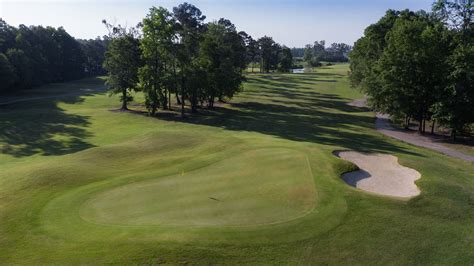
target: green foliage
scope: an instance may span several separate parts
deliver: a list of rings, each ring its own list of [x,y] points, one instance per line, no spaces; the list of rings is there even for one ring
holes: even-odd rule
[[[448,26],[458,31],[465,33],[472,33],[473,28],[474,24],[473,18],[474,14],[474,2],[471,0],[437,0],[433,5],[433,12],[437,19],[441,20]]]
[[[474,121],[474,45],[466,45],[460,44],[455,49],[449,59],[450,69],[449,82],[442,97],[435,107],[435,118],[443,125],[452,128],[454,136],[457,134],[471,131],[470,126]]]
[[[244,79],[242,72],[246,65],[245,58],[246,51],[244,41],[237,32],[235,26],[228,20],[221,19],[217,22],[207,24],[207,29],[203,37],[200,54],[200,62],[206,82],[204,92],[209,108],[213,107],[215,99],[224,100],[224,98],[232,98],[236,92],[240,91],[241,85]]]
[[[15,84],[11,85],[17,89],[24,89],[31,88],[33,84],[33,76],[34,74],[31,61],[24,52],[23,50],[15,49],[9,49],[6,54],[9,60],[15,71],[15,74],[17,78]]]
[[[313,45],[309,44],[305,46],[304,50],[303,59],[308,65],[314,67],[321,66],[321,61],[332,62],[348,62],[348,53],[352,50],[352,46],[342,43],[333,43],[328,47],[326,47],[326,43],[323,39],[323,41],[316,41]]]
[[[291,51],[291,49],[287,47],[283,47],[281,53],[278,67],[279,71],[284,72],[289,72],[290,70],[293,66],[293,57]]]
[[[258,40],[260,51],[260,57],[261,61],[260,64],[261,72],[270,72],[270,70],[274,70],[277,68],[280,50],[281,48],[273,39],[273,38],[266,36],[264,36]]]
[[[4,53],[9,49],[15,46],[16,44],[17,29],[7,24],[4,20],[0,18],[0,53]]]
[[[107,49],[108,44],[111,40],[106,36],[102,37],[104,38],[99,38],[87,40],[77,40],[80,42],[84,55],[86,59],[84,65],[86,74],[90,76],[104,75],[106,72],[102,65],[105,59],[105,53]]]
[[[158,8],[152,7],[147,16],[143,21],[143,36],[140,41],[142,55],[145,65],[139,71],[139,77],[141,86],[145,93],[146,97],[146,104],[147,108],[152,115],[156,112],[160,105],[167,109],[168,104],[169,94],[176,89],[177,80],[172,79],[175,75],[176,71],[175,54],[176,45],[174,43],[176,37],[175,26],[175,21],[171,13],[162,7]]]
[[[423,121],[436,119],[443,125],[451,128],[453,135],[469,127],[473,116],[472,77],[474,69],[471,63],[472,59],[472,20],[472,1],[438,1],[434,6],[434,13],[389,10],[383,18],[365,30],[365,36],[357,41],[353,50],[350,55],[351,61],[351,83],[354,87],[358,87],[369,96],[369,102],[376,110],[387,113],[395,117],[404,118],[407,126],[412,117],[419,121],[419,130],[424,132]]]
[[[457,0],[453,1],[445,0],[438,0],[433,6],[433,10],[434,16],[445,24],[450,30],[452,36],[451,43],[452,48],[451,53],[447,58],[448,65],[447,72],[447,77],[448,81],[442,98],[436,104],[434,108],[435,112],[433,116],[443,125],[451,128],[453,137],[464,132],[470,133],[474,119],[474,32],[474,23],[473,19],[474,11],[474,4],[472,0]]]
[[[181,105],[182,115],[184,115],[185,100],[189,100],[192,112],[196,112],[199,104],[207,103],[208,107],[212,108],[216,99],[221,100],[232,97],[241,89],[241,85],[244,79],[242,72],[246,65],[247,50],[245,45],[247,41],[251,42],[251,38],[243,32],[237,32],[236,28],[229,20],[221,19],[217,22],[203,24],[204,17],[199,9],[192,5],[185,3],[174,8],[172,13],[162,7],[158,8],[153,7],[142,23],[143,35],[140,41],[144,66],[140,68],[139,72],[140,87],[145,91],[145,103],[150,114],[155,114],[159,107],[170,108],[171,93],[175,93],[178,101]]]
[[[9,89],[11,85],[15,83],[18,77],[16,76],[14,67],[12,66],[7,57],[7,56],[4,55],[6,54],[0,53],[0,92],[5,91]]]
[[[387,34],[392,28],[396,20],[399,16],[399,12],[391,10],[388,10],[385,15],[376,23],[366,28],[364,36],[356,42],[353,49],[350,54],[350,71],[351,69],[350,79],[353,86],[359,86],[364,91],[370,89],[373,82],[369,77],[373,76],[372,73],[373,68],[380,57],[386,45],[385,39]]]
[[[315,58],[313,52],[312,46],[308,44],[308,46],[307,44],[304,50],[304,53],[303,60],[311,66],[312,66],[317,62],[313,61]]]
[[[138,71],[142,64],[141,59],[140,42],[132,33],[123,33],[112,39],[109,45],[104,63],[104,68],[108,71],[107,82],[108,87],[111,94],[121,94],[122,109],[127,110],[127,103],[133,99],[130,94],[130,91],[134,91],[138,90]]]
[[[368,90],[369,95],[376,96],[371,98],[374,107],[380,111],[401,117],[415,117],[419,122],[429,118],[429,110],[442,94],[446,79],[444,71],[446,71],[445,54],[449,47],[444,38],[444,28],[438,24],[432,24],[429,20],[422,18],[407,19],[399,18],[392,29],[387,35],[387,45],[375,67],[372,79],[378,79]]]
[[[306,62],[308,62],[311,66],[319,66],[321,61],[324,59],[325,49],[325,42],[324,40],[322,41],[318,41],[320,42],[315,41],[313,46],[311,48],[312,52],[309,54],[312,56],[310,60]]]
[[[189,98],[191,105],[191,109],[193,113],[197,112],[198,99],[199,95],[198,91],[201,83],[197,76],[196,72],[200,71],[196,64],[199,52],[199,44],[205,29],[204,24],[205,17],[197,7],[188,3],[184,3],[173,8],[173,15],[177,23],[178,48],[176,54],[178,67],[180,70],[178,74],[178,78],[180,82],[181,90],[182,116],[184,116],[184,105],[185,97]]]
[[[249,35],[247,35],[245,39],[246,49],[247,53],[246,51],[247,64],[251,64],[252,69],[252,73],[254,67],[253,63],[257,62],[260,55],[259,46],[259,45],[258,41],[254,39]]]
[[[105,40],[98,39],[94,40],[95,45],[89,45],[91,41],[81,40],[77,40],[71,36],[61,27],[57,28],[38,26],[29,26],[21,25],[17,28],[10,26],[4,21],[0,19],[0,52],[6,55],[10,62],[17,79],[9,82],[5,82],[1,85],[5,90],[16,91],[52,82],[57,82],[77,79],[92,75],[102,74],[103,70],[100,66],[103,62],[106,43]],[[1,79],[7,79],[6,75],[1,77]]]
[[[291,50],[293,57],[298,58],[303,58],[304,56],[305,48],[302,48],[294,47],[292,48],[291,49]]]
[[[344,43],[332,43],[329,48],[325,48],[325,53],[323,59],[323,61],[330,62],[348,62],[348,55],[351,50],[352,50],[352,46],[349,45]]]

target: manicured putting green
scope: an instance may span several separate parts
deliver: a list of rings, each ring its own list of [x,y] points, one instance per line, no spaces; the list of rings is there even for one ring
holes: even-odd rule
[[[296,150],[280,148],[265,148],[244,152],[195,171],[133,183],[99,192],[85,202],[80,211],[81,217],[87,221],[96,223],[126,225],[165,225],[188,226],[245,226],[278,223],[294,219],[303,216],[315,207],[316,199],[315,188],[311,170],[305,154]]]

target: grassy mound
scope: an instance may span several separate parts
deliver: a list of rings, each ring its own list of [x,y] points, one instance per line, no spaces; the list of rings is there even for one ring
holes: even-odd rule
[[[132,225],[158,225],[163,224],[191,226],[243,226],[276,223],[297,218],[312,210],[315,205],[315,190],[311,172],[305,155],[293,150],[276,148],[247,151],[198,170],[135,183],[125,185],[98,194],[87,201],[81,209],[81,217],[86,220],[98,223]]]

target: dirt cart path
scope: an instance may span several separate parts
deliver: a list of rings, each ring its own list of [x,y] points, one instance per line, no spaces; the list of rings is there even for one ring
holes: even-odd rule
[[[426,136],[420,135],[415,132],[411,132],[404,130],[398,129],[394,127],[390,124],[389,116],[381,113],[377,113],[375,125],[377,130],[378,131],[385,135],[405,142],[413,145],[422,147],[430,149],[452,157],[462,159],[469,162],[474,163],[474,157],[463,153],[443,145],[439,143],[443,139],[432,136]],[[361,99],[357,99],[347,105],[358,107],[365,107],[367,103],[367,98],[365,97]]]
[[[418,146],[430,149],[444,154],[449,156],[454,157],[468,161],[474,164],[474,157],[455,150],[438,143],[439,139],[435,137],[429,136],[425,136],[412,132],[408,132],[404,130],[398,129],[393,127],[390,123],[388,115],[378,113],[376,120],[376,129],[380,132],[387,136]]]

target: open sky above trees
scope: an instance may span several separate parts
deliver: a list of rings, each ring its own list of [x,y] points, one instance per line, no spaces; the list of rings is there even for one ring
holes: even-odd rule
[[[245,0],[241,1],[219,0],[194,0],[188,2],[199,7],[207,17],[207,22],[224,17],[232,21],[239,30],[243,30],[255,37],[272,36],[276,42],[292,47],[302,47],[309,43],[313,43],[315,39],[325,40],[329,43],[340,42],[351,44],[361,36],[366,26],[375,22],[389,9],[401,10],[407,8],[412,10],[431,9],[432,0],[386,0],[382,1],[374,0],[353,1],[347,0],[326,1],[318,0],[301,0],[297,1],[283,0],[272,1],[268,0]],[[96,1],[88,0],[1,0],[0,5],[0,16],[10,25],[16,26],[20,24],[31,25],[45,25],[57,27],[62,26],[74,37],[84,39],[94,38],[108,33],[100,23],[102,19],[132,26],[139,22],[146,14],[150,6],[162,6],[168,9],[182,2],[173,0],[140,0],[136,1],[126,0],[115,1],[107,0]]]

